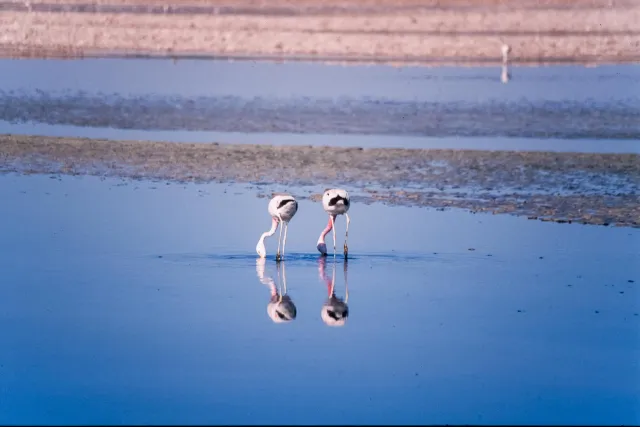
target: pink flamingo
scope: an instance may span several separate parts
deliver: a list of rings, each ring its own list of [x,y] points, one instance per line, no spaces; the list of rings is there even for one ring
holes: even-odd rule
[[[324,255],[328,254],[325,241],[325,236],[333,229],[333,237],[334,259],[336,255],[336,241],[335,220],[338,215],[345,215],[346,221],[346,227],[344,247],[344,257],[347,258],[348,254],[348,247],[347,242],[350,219],[347,213],[350,207],[350,197],[345,189],[325,189],[322,199],[322,204],[324,209],[329,215],[329,221],[327,226],[321,233],[317,243],[317,249]]]
[[[295,198],[288,194],[279,193],[274,195],[268,205],[268,211],[272,218],[272,225],[270,230],[262,234],[256,246],[256,251],[261,258],[266,257],[266,250],[264,242],[265,238],[273,235],[281,222],[283,224],[281,228],[278,243],[278,247],[276,255],[276,261],[281,261],[284,257],[284,251],[286,243],[288,224],[298,210],[298,204]],[[282,257],[279,249],[282,241]],[[282,238],[282,230],[284,227],[284,241]]]

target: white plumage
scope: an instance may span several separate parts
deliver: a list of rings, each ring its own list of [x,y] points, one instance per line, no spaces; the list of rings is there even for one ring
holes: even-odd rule
[[[508,55],[511,51],[511,47],[505,43],[503,43],[501,47],[501,51],[502,55],[503,63],[507,63],[508,59]]]
[[[273,235],[277,229],[279,224],[282,223],[282,227],[280,227],[280,233],[278,243],[278,247],[275,260],[280,261],[284,256],[284,248],[286,244],[286,240],[289,221],[294,217],[298,209],[298,203],[293,196],[286,194],[275,194],[270,201],[268,205],[268,211],[272,218],[272,226],[270,230],[262,234],[256,246],[256,251],[261,258],[266,257],[266,250],[264,242],[265,238]],[[282,257],[280,251],[280,246],[282,242]],[[284,240],[282,237],[282,232],[284,228]]]
[[[268,207],[268,212],[272,217],[279,218],[286,223],[290,221],[296,213],[298,208],[298,204],[295,198],[288,194],[276,194],[270,201]]]
[[[329,215],[329,221],[327,226],[322,232],[317,243],[317,248],[323,255],[327,254],[325,239],[326,234],[333,229],[334,258],[336,253],[336,243],[335,220],[338,215],[344,215],[346,219],[346,227],[344,247],[344,253],[345,259],[348,255],[348,247],[347,243],[348,237],[348,230],[350,222],[349,216],[347,213],[350,207],[350,198],[348,192],[343,189],[336,188],[332,189],[326,189],[323,194],[322,201],[323,208]]]
[[[323,207],[326,212],[330,215],[337,215],[346,214],[349,209],[350,205],[350,199],[347,191],[343,189],[328,189],[324,191],[322,201]]]

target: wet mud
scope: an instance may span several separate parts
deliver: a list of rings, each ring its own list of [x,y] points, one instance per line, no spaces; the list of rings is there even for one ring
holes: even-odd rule
[[[441,209],[455,207],[477,212],[507,213],[545,221],[640,227],[640,197],[636,188],[640,178],[640,154],[604,154],[427,149],[390,149],[217,144],[181,144],[162,142],[122,141],[6,135],[0,135],[0,172],[6,173],[90,175],[183,182],[236,182],[257,186],[259,195],[264,196],[284,187],[297,197],[316,199],[324,186],[340,185],[349,189],[357,203],[380,202],[395,205],[431,207]]]
[[[640,100],[634,98],[610,100],[515,100],[499,99],[459,101],[429,101],[401,100],[370,97],[363,98],[342,96],[338,98],[294,97],[281,99],[273,97],[209,96],[150,95],[128,96],[117,94],[92,94],[81,92],[50,93],[0,90],[0,119],[12,123],[35,122],[57,125],[65,125],[153,130],[178,130],[185,129],[201,131],[306,133],[325,134],[365,134],[446,137],[509,137],[583,139],[640,139]]]

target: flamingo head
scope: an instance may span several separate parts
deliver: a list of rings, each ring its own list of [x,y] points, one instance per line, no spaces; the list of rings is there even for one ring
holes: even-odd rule
[[[317,244],[317,250],[323,255],[327,255],[327,247],[325,242],[323,241],[319,241]]]
[[[256,251],[259,257],[261,258],[265,258],[266,256],[266,249],[264,243],[264,239],[265,238],[261,237],[256,246]]]

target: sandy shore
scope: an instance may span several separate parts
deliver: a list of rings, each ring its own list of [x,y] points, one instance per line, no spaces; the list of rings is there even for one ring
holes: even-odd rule
[[[498,0],[404,0],[398,3],[387,0],[361,0],[357,1],[321,0],[259,2],[255,0],[225,2],[137,0],[131,1],[112,0],[87,6],[78,0],[56,0],[44,2],[0,2],[0,55],[7,57],[60,57],[120,55],[139,55],[181,57],[188,56],[267,59],[294,59],[411,64],[476,63],[495,63],[501,60],[501,47],[504,42],[511,46],[510,60],[515,63],[578,62],[586,63],[617,62],[634,62],[640,58],[640,5],[635,1],[561,0],[510,2]]]
[[[640,179],[640,156],[636,154],[591,154],[569,153],[410,149],[377,149],[216,144],[187,144],[132,141],[118,141],[2,135],[0,139],[0,172],[79,174],[173,181],[260,183],[270,189],[275,185],[285,185],[297,196],[315,198],[318,186],[346,185],[360,203],[382,202],[396,205],[425,206],[438,208],[457,207],[479,212],[508,213],[549,221],[640,227],[640,197],[634,187]],[[312,186],[316,191],[305,191],[303,186]]]

